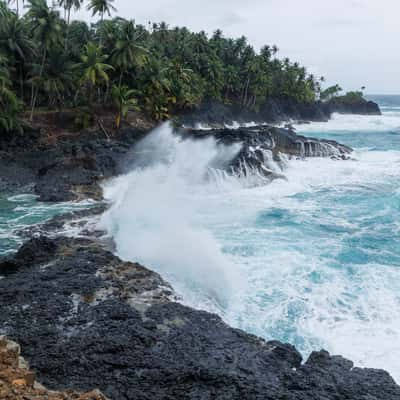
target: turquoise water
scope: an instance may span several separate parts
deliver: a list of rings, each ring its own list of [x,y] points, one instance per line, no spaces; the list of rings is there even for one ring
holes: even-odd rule
[[[145,145],[163,149],[169,156],[169,163],[155,161],[154,166],[133,172],[113,182],[106,192],[115,205],[102,221],[116,240],[119,254],[124,258],[139,261],[157,270],[171,282],[186,304],[218,313],[230,324],[268,339],[277,339],[294,344],[306,356],[313,350],[324,348],[333,353],[343,355],[355,361],[356,365],[387,369],[400,382],[400,175],[400,97],[378,97],[383,110],[383,116],[357,116],[337,115],[329,122],[297,126],[298,131],[306,135],[333,139],[352,146],[355,150],[352,161],[337,161],[319,158],[289,161],[284,171],[287,179],[259,186],[237,179],[221,176],[220,180],[204,181],[204,172],[216,157],[224,157],[227,151],[211,143],[205,144],[182,142],[173,138],[167,127],[160,128]]]
[[[333,139],[352,146],[355,150],[352,161],[337,161],[326,159],[290,160],[284,169],[287,180],[278,180],[268,185],[256,185],[243,179],[222,175],[212,180],[204,180],[204,174],[216,158],[229,159],[238,149],[218,147],[212,140],[204,142],[178,141],[167,125],[148,137],[146,144],[160,150],[143,154],[155,154],[153,165],[114,180],[106,188],[106,193],[114,205],[101,221],[116,240],[118,253],[124,258],[140,262],[158,271],[171,282],[186,304],[217,313],[230,324],[268,339],[276,339],[292,343],[306,356],[313,350],[326,349],[354,360],[357,365],[387,369],[400,383],[400,161],[400,97],[378,97],[383,116],[336,116],[329,122],[297,126],[298,131],[309,136]],[[27,225],[43,221],[54,215],[83,205],[65,204],[48,206],[40,203],[31,196],[4,196],[0,197],[0,255],[16,250],[20,241],[12,232]]]
[[[51,205],[42,203],[37,201],[35,196],[31,195],[12,195],[11,194],[0,194],[0,256],[4,256],[14,252],[22,242],[22,238],[17,235],[18,230],[40,223],[44,222],[56,215],[70,211],[84,208],[89,205],[86,203],[60,203]]]

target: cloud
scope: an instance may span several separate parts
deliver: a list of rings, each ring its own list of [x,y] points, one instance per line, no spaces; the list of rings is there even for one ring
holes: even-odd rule
[[[134,2],[130,0],[116,0],[114,4],[124,18],[132,18],[141,23],[165,21],[171,26],[186,26],[197,31],[202,30],[211,33],[217,29],[222,29],[226,35],[237,37],[245,35],[254,46],[258,48],[265,44],[277,44],[281,50],[280,54],[295,59],[311,69],[325,75],[329,83],[340,82],[343,87],[353,90],[365,84],[370,92],[400,93],[400,75],[398,71],[400,64],[400,54],[398,42],[400,35],[400,25],[397,20],[400,13],[400,2],[396,0],[338,0],[332,1],[310,0],[217,0],[148,0],[144,2]],[[89,19],[88,13],[82,12],[79,17]]]

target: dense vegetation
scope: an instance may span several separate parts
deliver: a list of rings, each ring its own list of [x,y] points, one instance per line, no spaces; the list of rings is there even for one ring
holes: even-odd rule
[[[288,98],[301,102],[313,102],[319,97],[322,78],[317,79],[296,62],[276,58],[277,46],[265,46],[257,53],[245,38],[233,39],[225,38],[221,31],[216,31],[210,38],[205,32],[193,33],[185,28],[170,28],[164,23],[142,26],[133,21],[120,18],[109,19],[115,10],[112,4],[113,0],[90,0],[86,6],[82,0],[58,0],[50,8],[45,0],[28,0],[24,5],[24,14],[18,0],[0,0],[0,126],[7,130],[19,129],[21,114],[32,120],[39,111],[47,110],[76,109],[81,125],[89,125],[96,117],[96,111],[107,108],[115,111],[117,128],[130,109],[140,109],[154,119],[163,120],[176,113],[192,108],[206,100],[217,100],[257,110],[269,98]],[[71,12],[85,6],[100,20],[91,26],[82,21],[71,21]]]

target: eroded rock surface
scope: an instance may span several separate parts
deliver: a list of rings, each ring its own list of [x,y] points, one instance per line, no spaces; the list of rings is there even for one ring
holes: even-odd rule
[[[124,262],[98,244],[87,239],[53,238],[40,237],[27,242],[15,256],[0,262],[0,274],[5,276],[0,282],[0,330],[21,344],[24,355],[42,383],[53,389],[71,388],[82,392],[97,388],[112,400],[183,399],[199,399],[342,400],[399,400],[400,389],[386,371],[354,368],[353,363],[339,356],[330,356],[326,351],[314,352],[304,364],[296,348],[274,341],[268,342],[226,325],[218,316],[188,308],[175,302],[172,289],[158,275],[137,264]]]
[[[0,336],[0,399],[3,400],[107,400],[106,397],[96,390],[83,394],[71,391],[58,392],[54,391],[50,391],[36,381],[35,373],[29,369],[28,364],[20,355],[20,346],[16,343],[9,340],[5,336]]]
[[[90,198],[98,200],[102,198],[101,182],[122,172],[119,165],[119,160],[146,132],[140,129],[126,127],[112,137],[108,138],[98,131],[85,131],[74,133],[68,132],[55,138],[48,137],[39,129],[28,130],[22,135],[16,135],[0,137],[0,191],[19,191],[26,192],[31,191],[38,195],[41,200],[50,202],[65,201]]]
[[[381,115],[380,107],[375,103],[361,98],[348,102],[345,96],[326,102],[322,102],[300,103],[294,100],[286,98],[270,98],[260,107],[258,111],[253,111],[234,104],[230,105],[216,101],[206,102],[197,107],[195,110],[179,117],[182,124],[188,127],[195,127],[199,125],[206,125],[215,128],[221,127],[238,123],[240,124],[252,122],[261,124],[266,123],[274,124],[291,121],[316,121],[321,122],[328,121],[333,113],[369,115]]]
[[[228,171],[232,171],[236,174],[245,175],[256,173],[268,180],[279,178],[283,178],[285,162],[288,158],[295,157],[303,158],[306,157],[329,157],[334,159],[343,160],[349,159],[352,149],[335,141],[310,138],[298,134],[290,127],[284,128],[280,128],[269,126],[253,126],[255,127],[233,129],[187,130],[186,134],[193,138],[202,139],[210,136],[215,137],[218,143],[222,143],[226,145],[230,145],[234,143],[241,143],[242,147],[239,153],[225,168]]]

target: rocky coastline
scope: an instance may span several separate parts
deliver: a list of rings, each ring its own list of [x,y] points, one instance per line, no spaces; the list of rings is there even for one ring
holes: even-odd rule
[[[125,262],[113,254],[113,243],[92,227],[93,218],[98,218],[108,205],[102,203],[101,185],[104,180],[125,172],[124,158],[135,143],[146,135],[146,129],[127,125],[111,138],[93,130],[58,137],[56,141],[50,141],[34,128],[24,138],[0,139],[0,190],[32,191],[43,201],[68,201],[90,197],[98,200],[98,205],[90,209],[54,218],[46,223],[21,232],[26,241],[16,254],[0,261],[0,334],[20,344],[23,355],[37,375],[37,380],[52,390],[87,392],[98,389],[110,400],[173,399],[249,399],[293,400],[332,399],[396,400],[400,398],[400,388],[386,371],[358,368],[341,356],[333,356],[323,350],[312,353],[306,361],[293,346],[275,341],[267,341],[228,326],[218,316],[186,307],[180,304],[173,288],[156,273],[138,264]],[[283,154],[288,157],[324,156],[344,160],[350,156],[351,149],[336,142],[311,139],[296,135],[294,129],[260,126],[240,129],[180,130],[178,134],[199,140],[211,135],[224,144],[242,143],[242,150],[226,169],[236,171],[246,163],[269,179],[279,178],[268,167],[269,157],[279,162]],[[65,224],[78,226],[81,237],[68,237],[62,233]],[[4,386],[10,399],[25,397],[12,397],[12,390],[22,390],[10,381]],[[291,119],[310,119],[310,111],[293,114]],[[199,114],[197,119],[210,125],[210,120]],[[277,120],[289,120],[285,114],[276,115]],[[26,394],[34,398],[29,392],[33,386],[26,385]],[[328,114],[319,114],[314,118],[328,118]],[[0,362],[0,374],[4,371]]]
[[[304,103],[300,103],[287,99],[269,99],[257,112],[248,110],[236,105],[227,105],[215,101],[201,104],[194,112],[188,113],[180,117],[179,120],[184,126],[193,127],[204,125],[219,128],[225,125],[233,125],[237,123],[241,124],[251,122],[258,124],[266,123],[275,124],[291,121],[306,122],[325,122],[329,120],[334,113],[347,114],[370,115],[381,115],[380,107],[374,102],[362,98],[352,102],[348,102],[340,97],[326,102]]]

